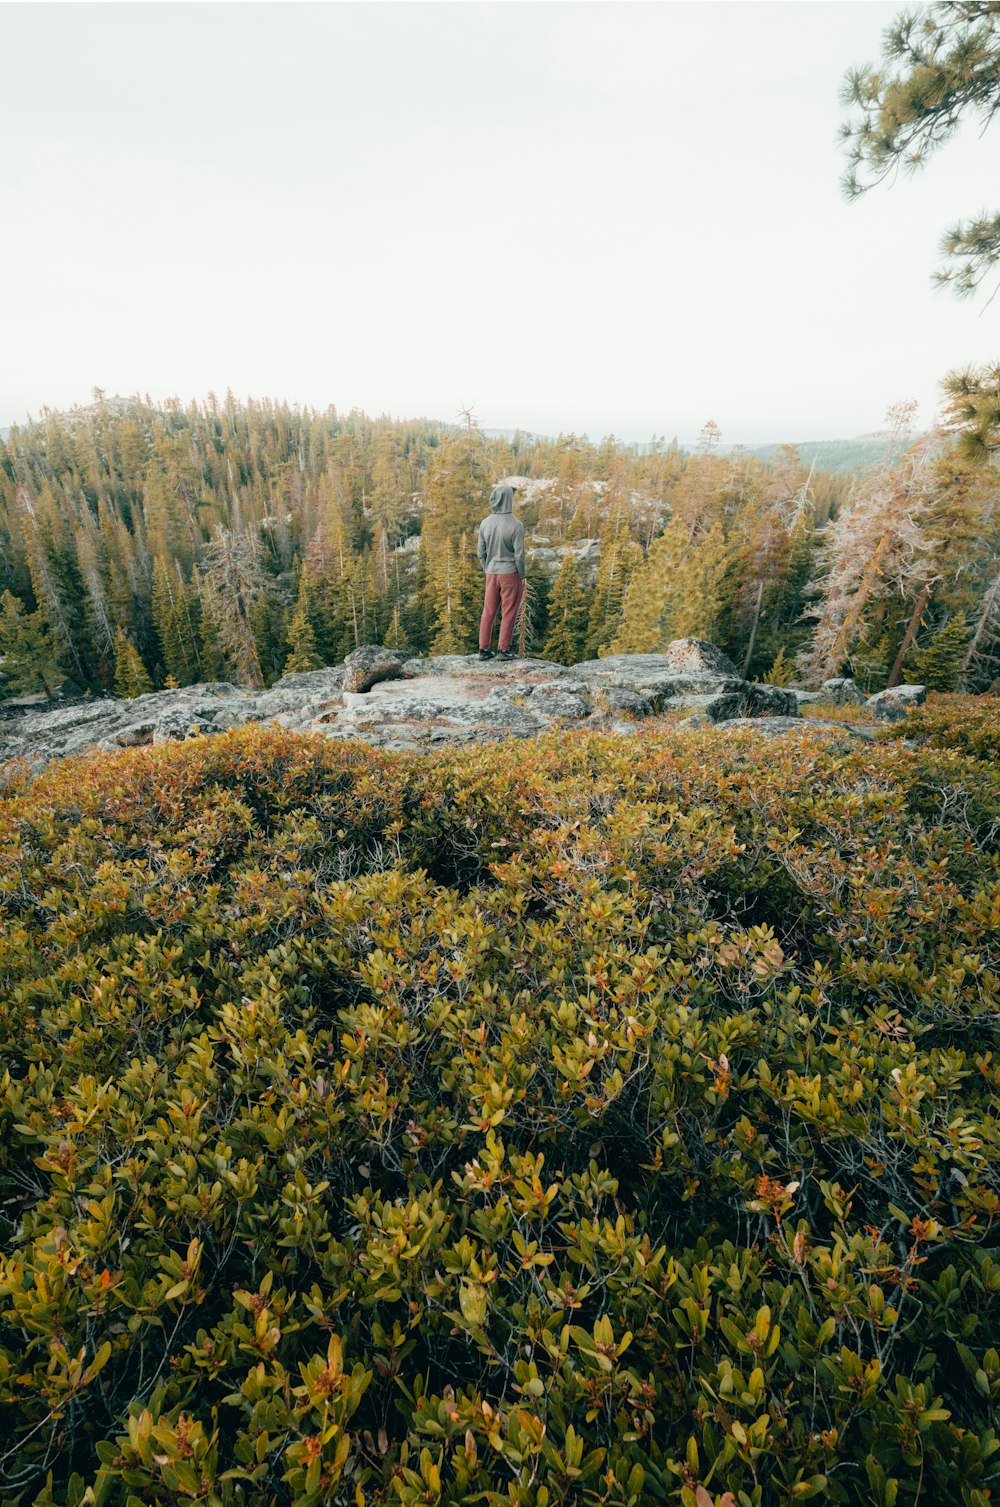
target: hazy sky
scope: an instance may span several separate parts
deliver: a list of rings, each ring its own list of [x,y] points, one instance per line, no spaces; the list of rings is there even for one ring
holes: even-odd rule
[[[849,206],[839,192],[838,89],[846,67],[878,56],[880,32],[899,7],[878,3],[608,4],[0,4],[0,424],[107,392],[203,398],[210,390],[445,420],[472,404],[484,425],[646,438],[654,431],[689,438],[712,416],[728,442],[849,436],[879,427],[889,403],[914,396],[931,419],[939,377],[954,364],[1000,358],[1000,302],[964,304],[930,286],[940,230],[954,219],[996,203],[998,129],[981,141],[970,129],[921,173]]]

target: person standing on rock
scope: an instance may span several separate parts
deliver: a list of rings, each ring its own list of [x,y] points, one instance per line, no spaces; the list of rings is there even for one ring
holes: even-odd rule
[[[479,659],[494,658],[491,642],[496,618],[500,615],[499,651],[496,657],[505,661],[513,658],[512,645],[515,622],[524,596],[526,571],[523,523],[513,515],[514,487],[508,483],[499,483],[493,488],[490,498],[490,514],[479,524],[477,554],[485,574],[485,597],[479,637]]]

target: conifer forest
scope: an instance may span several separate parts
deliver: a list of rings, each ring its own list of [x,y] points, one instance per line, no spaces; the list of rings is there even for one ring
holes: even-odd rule
[[[470,417],[459,426],[293,409],[280,403],[111,401],[98,393],[92,405],[14,428],[0,444],[0,695],[48,694],[60,686],[130,696],[152,689],[223,679],[261,688],[286,673],[338,662],[361,643],[381,643],[417,654],[465,653],[474,648],[483,591],[474,542],[492,483],[516,476],[532,567],[518,651],[568,664],[607,653],[651,652],[689,634],[715,641],[750,676],[783,684],[851,673],[867,692],[915,678],[938,690],[984,690],[1000,675],[1000,516],[993,473],[956,434],[909,436],[905,408],[892,414],[882,459],[853,474],[806,468],[791,445],[761,460],[739,449],[723,452],[712,423],[691,452],[659,439],[642,448],[580,437],[489,439]]]

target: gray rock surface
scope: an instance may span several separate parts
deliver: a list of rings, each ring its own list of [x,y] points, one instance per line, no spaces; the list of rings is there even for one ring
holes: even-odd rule
[[[720,731],[726,732],[749,728],[764,736],[778,736],[790,733],[808,733],[818,730],[826,735],[843,735],[844,741],[859,740],[871,742],[875,741],[875,733],[870,727],[833,718],[776,716],[742,717],[725,720],[716,724]]]
[[[865,698],[853,679],[837,677],[823,681],[819,698],[838,706],[845,705],[861,705]]]
[[[350,653],[344,662],[342,678],[342,690],[358,693],[366,692],[373,686],[386,680],[402,678],[408,655],[402,651],[389,649],[376,645],[362,645]]]
[[[596,538],[587,538],[554,546],[549,539],[536,535],[531,535],[526,540],[526,550],[531,566],[539,566],[551,577],[555,576],[566,557],[570,556],[575,559],[581,578],[586,581],[593,580],[600,560],[600,540]]]
[[[924,703],[926,699],[926,686],[918,684],[905,684],[886,689],[867,698],[865,705],[874,719],[883,722],[894,722],[903,720],[910,709]]]
[[[725,677],[739,680],[738,670],[722,651],[707,641],[688,638],[673,641],[664,652],[608,656],[584,662],[573,667],[574,673],[581,676],[615,678],[622,673],[629,678],[648,676],[690,676],[707,675],[714,678]]]
[[[738,673],[734,664],[718,647],[707,641],[695,638],[682,638],[669,643],[664,655],[670,668],[680,671],[697,671],[732,676]]]
[[[590,728],[624,732],[665,713],[673,726],[682,713],[707,725],[731,723],[733,719],[795,719],[798,702],[792,690],[742,681],[722,652],[698,640],[681,640],[660,654],[609,657],[569,667],[538,659],[499,661],[459,655],[415,658],[375,645],[360,647],[342,665],[288,675],[261,693],[217,681],[125,700],[108,697],[15,709],[0,705],[0,761],[17,757],[38,768],[53,759],[90,750],[154,744],[219,732],[244,723],[274,721],[287,728],[364,741],[388,749],[415,749],[534,736],[557,727]]]

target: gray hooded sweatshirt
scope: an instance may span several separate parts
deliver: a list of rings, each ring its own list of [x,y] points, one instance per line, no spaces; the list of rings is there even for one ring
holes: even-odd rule
[[[493,488],[490,498],[490,515],[481,522],[478,533],[477,554],[486,574],[517,574],[524,580],[526,573],[523,523],[513,515],[513,486],[500,483]]]

